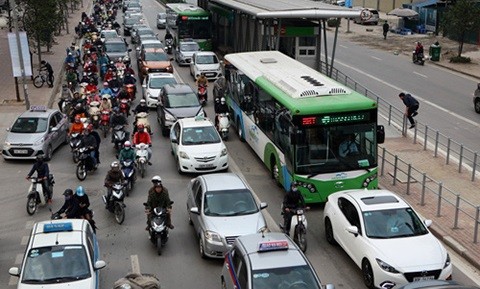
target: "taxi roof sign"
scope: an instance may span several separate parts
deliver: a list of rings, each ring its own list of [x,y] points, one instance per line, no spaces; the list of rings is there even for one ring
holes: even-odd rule
[[[264,252],[282,250],[288,250],[289,246],[289,244],[287,240],[281,240],[277,241],[269,241],[259,242],[258,250],[256,251],[260,252]]]
[[[39,105],[35,105],[30,107],[30,111],[40,111],[44,112],[47,111],[47,107],[45,106]]]
[[[62,223],[52,223],[44,224],[43,231],[44,233],[61,232],[67,231],[71,231],[73,230],[73,226],[71,222],[64,222]]]

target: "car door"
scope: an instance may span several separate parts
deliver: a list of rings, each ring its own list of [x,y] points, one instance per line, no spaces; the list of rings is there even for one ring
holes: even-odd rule
[[[193,197],[193,206],[198,208],[199,214],[192,214],[192,219],[193,225],[197,233],[198,234],[203,231],[203,224],[202,219],[203,211],[202,207],[203,193],[204,193],[202,189],[201,182],[197,179],[193,186],[192,185]]]
[[[363,254],[364,240],[364,236],[360,222],[359,212],[355,206],[351,201],[341,196],[338,200],[338,207],[340,208],[341,214],[338,215],[338,226],[334,229],[339,237],[339,243],[348,255],[359,265],[362,259],[357,257]],[[347,228],[351,226],[357,226],[359,234],[355,235],[347,231]]]
[[[193,54],[192,59],[190,65],[190,74],[195,78],[196,78],[195,73],[195,68],[196,58],[196,54],[197,53]]]
[[[172,127],[170,131],[170,133],[171,145],[173,154],[175,157],[175,158],[179,157],[177,155],[178,147],[181,141],[180,136],[180,126],[179,122],[176,122]],[[177,141],[177,143],[175,143],[171,140],[173,140],[176,139]]]
[[[68,131],[68,127],[66,119],[66,116],[59,112],[55,112],[54,116],[57,122],[58,136],[58,141],[55,148],[59,146],[65,142],[67,138]]]
[[[56,119],[54,114],[53,113],[50,117],[48,125],[48,130],[46,139],[48,144],[51,145],[52,149],[55,149],[58,145],[59,139],[59,133],[57,125],[58,125],[57,119]]]

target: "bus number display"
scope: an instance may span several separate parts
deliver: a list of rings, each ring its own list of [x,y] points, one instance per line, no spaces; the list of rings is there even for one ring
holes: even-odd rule
[[[181,20],[183,21],[192,20],[209,20],[209,17],[207,16],[181,16]]]
[[[364,112],[358,112],[351,114],[343,114],[325,115],[317,117],[313,116],[301,117],[301,125],[304,126],[324,125],[342,124],[349,123],[354,123],[368,121],[370,120],[370,111]]]

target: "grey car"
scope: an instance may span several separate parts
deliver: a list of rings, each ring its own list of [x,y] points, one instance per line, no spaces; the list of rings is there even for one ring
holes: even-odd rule
[[[177,119],[199,116],[205,116],[205,113],[200,103],[196,94],[188,84],[168,84],[163,87],[160,93],[157,106],[157,120],[160,124],[163,137],[168,135],[170,128]]]
[[[151,28],[147,27],[139,27],[134,30],[132,30],[132,35],[131,42],[134,44],[139,44],[140,42],[140,37],[142,36],[146,36],[148,35],[156,38],[156,36],[154,32]]]
[[[103,45],[103,49],[108,57],[110,58],[108,59],[114,60],[119,58],[123,58],[127,56],[129,56],[129,52],[132,50],[128,48],[128,47],[123,38],[117,38],[113,39],[109,39],[105,41]]]
[[[14,159],[34,159],[39,155],[44,155],[46,159],[51,159],[54,150],[62,144],[67,142],[67,138],[69,125],[67,117],[59,111],[55,109],[47,109],[46,107],[32,106],[29,111],[24,112],[19,116],[11,127],[7,129],[8,132],[6,136],[2,151],[2,154],[5,160]]]
[[[191,61],[192,57],[192,55],[196,52],[200,51],[200,47],[199,47],[198,43],[191,41],[187,42],[182,42],[176,47],[175,52],[175,58],[176,62],[180,65],[189,65]]]
[[[143,17],[139,16],[136,14],[135,14],[130,17],[126,19],[125,20],[123,24],[124,26],[124,36],[130,36],[130,31],[133,26],[134,25],[140,23],[145,23],[145,19],[144,21]]]
[[[187,209],[189,217],[199,241],[199,252],[202,257],[223,258],[224,254],[231,248],[236,238],[240,236],[261,232],[267,229],[266,222],[261,210],[267,207],[267,203],[262,203],[258,204],[249,187],[238,175],[231,173],[218,173],[214,174],[207,174],[201,175],[191,180],[187,188]]]
[[[156,25],[158,29],[166,28],[166,17],[167,17],[166,13],[161,12],[157,14],[157,25]]]

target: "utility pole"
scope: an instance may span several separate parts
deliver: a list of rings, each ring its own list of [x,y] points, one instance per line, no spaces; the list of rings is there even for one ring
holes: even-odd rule
[[[30,103],[28,95],[28,91],[26,81],[25,69],[23,56],[20,38],[18,28],[18,16],[16,6],[16,2],[17,1],[13,0],[13,4],[12,7],[13,13],[14,27],[17,46],[18,53],[19,57],[20,67],[24,94],[26,109],[29,110],[30,108]]]

